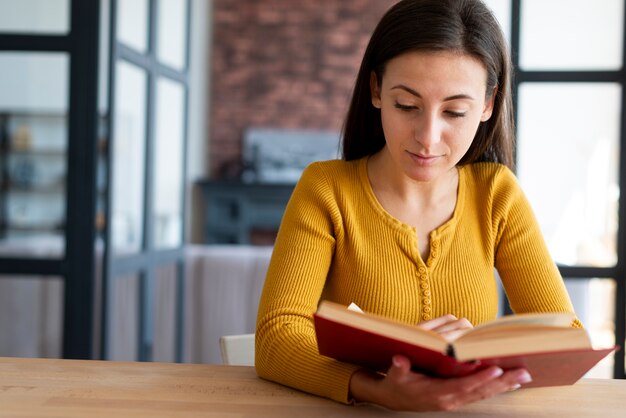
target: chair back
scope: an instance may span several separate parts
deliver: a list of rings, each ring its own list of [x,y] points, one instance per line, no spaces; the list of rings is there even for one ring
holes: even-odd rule
[[[255,334],[247,334],[223,336],[220,339],[220,347],[223,364],[228,365],[239,365],[254,366],[255,338]]]

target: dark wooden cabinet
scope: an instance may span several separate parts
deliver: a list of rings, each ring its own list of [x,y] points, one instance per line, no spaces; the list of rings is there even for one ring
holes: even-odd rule
[[[220,243],[243,244],[268,243],[268,238],[274,236],[278,229],[286,206],[295,185],[287,184],[249,183],[231,181],[214,181],[205,180],[198,182],[203,191],[204,203],[204,241],[211,244]],[[254,237],[261,235],[265,237],[261,242],[256,242]]]

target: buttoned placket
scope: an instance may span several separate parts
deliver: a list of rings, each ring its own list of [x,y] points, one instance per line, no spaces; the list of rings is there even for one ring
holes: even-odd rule
[[[420,284],[420,295],[422,308],[421,311],[421,320],[428,320],[432,319],[432,296],[430,284],[429,269],[433,264],[435,260],[439,257],[440,251],[440,241],[438,237],[433,237],[430,244],[430,253],[428,258],[426,261],[426,266],[420,265],[418,269]]]
[[[421,265],[418,269],[420,283],[421,297],[422,306],[421,319],[424,320],[428,320],[432,319],[432,306],[430,286],[428,278],[428,271],[425,266]]]

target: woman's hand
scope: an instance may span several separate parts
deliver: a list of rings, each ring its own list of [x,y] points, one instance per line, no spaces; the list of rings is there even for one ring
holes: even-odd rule
[[[409,360],[403,356],[398,355],[393,357],[393,362],[386,376],[375,374],[365,370],[360,370],[354,373],[350,382],[350,394],[357,401],[374,403],[393,410],[418,411],[456,410],[464,405],[480,400],[489,398],[501,393],[516,389],[522,384],[530,382],[531,378],[527,371],[523,369],[510,370],[505,372],[497,367],[491,367],[461,378],[434,378],[411,371]]]
[[[421,322],[416,326],[436,332],[446,339],[448,341],[452,341],[464,333],[473,328],[473,325],[465,318],[458,319],[453,315],[449,314],[430,320]]]

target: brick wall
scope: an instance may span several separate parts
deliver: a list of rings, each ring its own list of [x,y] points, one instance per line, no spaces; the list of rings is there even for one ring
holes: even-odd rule
[[[243,134],[246,128],[288,128],[329,130],[340,131],[362,54],[370,35],[379,19],[395,0],[214,0],[213,25],[211,124],[209,153],[212,178],[237,175],[240,158]]]

